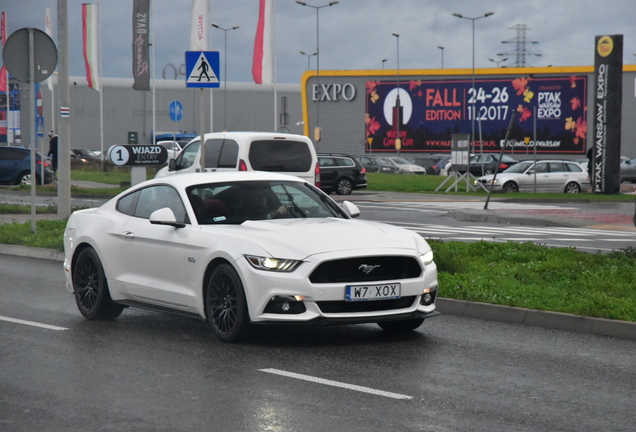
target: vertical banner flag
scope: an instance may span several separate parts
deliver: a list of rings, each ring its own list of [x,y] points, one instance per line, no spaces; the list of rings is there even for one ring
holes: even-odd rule
[[[150,15],[149,10],[150,0],[134,0],[133,7],[133,17],[132,21],[133,29],[133,41],[132,45],[133,49],[133,74],[134,80],[133,89],[143,91],[150,91],[149,43],[150,21]]]
[[[207,0],[192,0],[191,25],[191,51],[207,51],[207,35],[208,31],[207,20]]]
[[[88,83],[88,87],[100,91],[99,73],[98,38],[98,22],[99,4],[82,3],[82,23],[83,45],[83,54],[85,62],[86,72],[86,78]]]
[[[595,41],[594,106],[594,125],[592,139],[594,149],[593,154],[593,178],[594,191],[606,194],[619,194],[620,188],[621,121],[623,50],[623,35],[617,35],[596,36]]]
[[[52,30],[52,8],[48,6],[45,10],[45,30],[46,34],[52,38],[53,37]],[[46,82],[50,92],[52,92],[53,90],[52,74],[51,77],[47,78]]]
[[[7,37],[6,36],[6,12],[2,11],[0,18],[0,29],[2,46],[4,47],[5,42]],[[0,70],[0,92],[7,92],[7,70],[4,64]]]
[[[259,15],[254,47],[252,74],[256,84],[271,84],[273,81],[273,51],[272,47],[273,43],[273,30],[272,26],[273,22],[273,7],[272,0],[259,0]]]

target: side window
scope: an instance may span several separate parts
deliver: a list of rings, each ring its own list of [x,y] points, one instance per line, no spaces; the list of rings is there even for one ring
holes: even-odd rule
[[[550,168],[550,172],[555,173],[557,173],[564,172],[563,165],[561,162],[552,162],[550,163],[549,164]]]
[[[185,169],[193,165],[196,159],[199,149],[200,145],[200,141],[195,141],[188,145],[179,155],[176,160],[176,169],[178,170]]]
[[[352,159],[348,158],[343,158],[339,159],[339,165],[341,166],[350,167],[354,167],[355,165],[354,161]]]
[[[565,164],[566,169],[567,167],[566,171],[575,172],[580,172],[584,171],[582,169],[579,165],[568,163]]]
[[[221,139],[212,139],[206,141],[205,145],[206,155],[206,161],[205,159],[206,168],[236,168],[238,163],[238,144],[235,140]]]
[[[135,191],[137,192],[132,193],[121,198],[117,203],[116,209],[120,212],[130,216],[134,216],[137,203],[140,195],[140,191]]]
[[[145,218],[149,218],[152,213],[157,210],[168,206],[173,212],[177,222],[188,223],[185,208],[179,195],[176,190],[171,187],[162,185],[149,187],[141,190],[135,212],[135,217]]]
[[[548,165],[545,163],[538,163],[536,166],[536,170],[534,170],[538,173],[544,173],[548,172]]]

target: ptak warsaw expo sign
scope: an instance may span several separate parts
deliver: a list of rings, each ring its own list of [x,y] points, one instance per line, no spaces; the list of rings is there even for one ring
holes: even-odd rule
[[[469,79],[430,81],[414,80],[400,82],[392,81],[366,81],[366,134],[368,151],[395,151],[398,134],[401,141],[401,151],[432,152],[451,150],[451,134],[471,132],[474,124],[475,138],[478,148],[480,137],[484,150],[497,151],[502,147],[513,109],[517,113],[510,140],[505,144],[506,148],[523,151],[536,145],[538,153],[563,153],[584,154],[586,147],[587,76],[575,76],[556,78],[534,78],[525,76],[505,79],[477,79],[474,83]],[[533,139],[536,123],[536,140]]]

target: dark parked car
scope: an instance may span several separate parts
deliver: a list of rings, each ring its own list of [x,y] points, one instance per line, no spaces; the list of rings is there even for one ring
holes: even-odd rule
[[[499,163],[499,154],[474,154],[470,156],[469,170],[472,175],[480,177],[486,175],[494,174],[496,170],[500,172],[519,162],[518,161],[504,154]],[[448,171],[448,175],[452,175],[453,171],[462,173],[466,171],[457,170],[451,165]]]
[[[349,195],[354,190],[362,189],[367,187],[366,170],[362,164],[353,157],[345,154],[318,154],[318,160],[320,165],[321,189],[327,193],[331,193],[335,191],[338,195]]]
[[[31,150],[23,147],[0,147],[0,184],[16,184],[31,185]],[[48,184],[53,182],[54,176],[50,163],[41,153],[36,152],[36,174],[37,184],[41,183],[40,177],[43,170],[44,173],[44,183]]]
[[[416,165],[424,167],[427,175],[439,175],[443,165],[441,162],[446,161],[450,158],[450,154],[432,154],[430,155],[420,156],[408,158],[408,161]]]
[[[370,155],[366,156],[354,156],[365,168],[367,172],[392,173],[397,173],[400,171],[398,167],[388,161],[385,161],[381,156]]]
[[[77,164],[78,165],[95,165],[101,163],[101,158],[92,151],[87,149],[71,149],[71,161],[73,165]]]

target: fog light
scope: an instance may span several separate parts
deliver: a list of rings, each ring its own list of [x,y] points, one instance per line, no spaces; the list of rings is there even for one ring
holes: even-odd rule
[[[421,305],[428,306],[434,303],[436,295],[437,292],[435,288],[428,288],[423,291],[420,302]]]
[[[297,296],[273,296],[263,311],[266,313],[279,314],[300,314],[306,312],[306,309],[303,296],[295,295]]]

